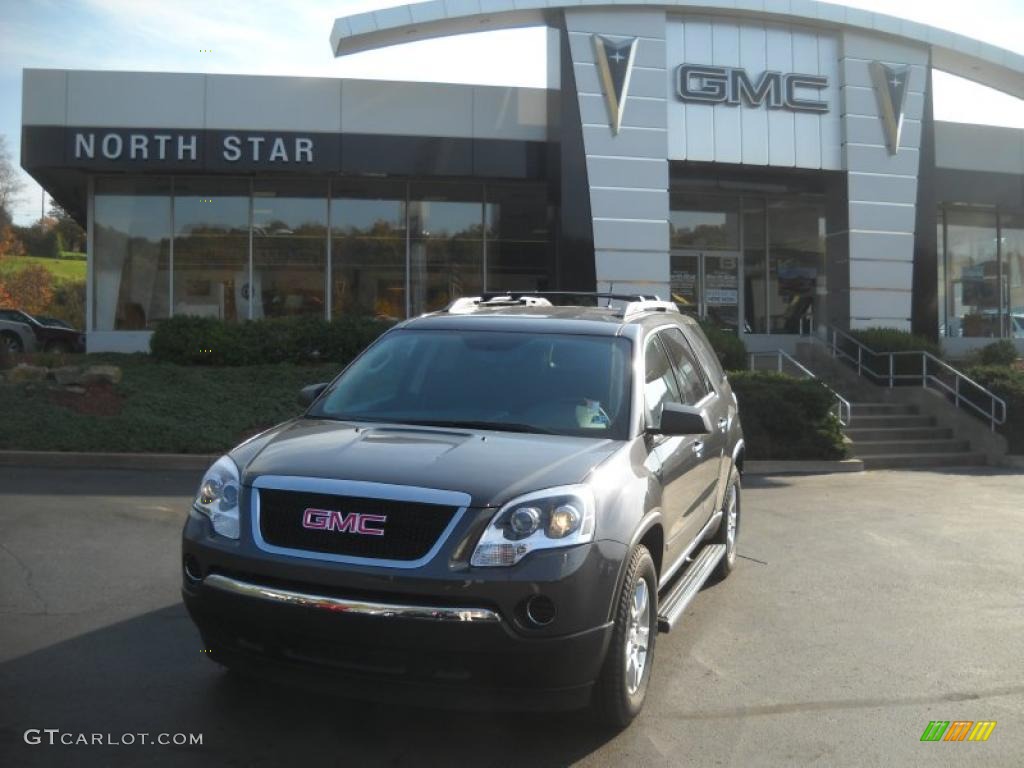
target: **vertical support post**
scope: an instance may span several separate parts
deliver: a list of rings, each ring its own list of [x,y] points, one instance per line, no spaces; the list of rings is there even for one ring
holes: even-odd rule
[[[889,388],[893,388],[894,384],[894,361],[895,357],[894,353],[889,353]]]
[[[996,429],[995,411],[995,407],[996,403],[994,398],[990,397],[990,430],[994,432]]]
[[[858,347],[857,362],[857,366],[858,376],[862,376],[862,365],[863,347],[859,346]]]
[[[927,388],[927,363],[928,359],[926,354],[922,354],[922,388]]]
[[[955,380],[955,405],[958,409],[960,406],[960,377],[956,375]]]

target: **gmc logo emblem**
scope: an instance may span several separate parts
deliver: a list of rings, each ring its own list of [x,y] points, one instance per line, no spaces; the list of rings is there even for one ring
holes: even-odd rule
[[[818,75],[765,71],[755,83],[743,68],[683,64],[677,69],[676,86],[677,94],[680,99],[688,102],[737,106],[742,103],[755,108],[764,105],[769,109],[785,109],[801,112],[826,113],[830,110],[827,102],[797,96],[796,88],[820,90],[827,88],[829,78]]]
[[[343,513],[339,511],[308,508],[303,512],[302,527],[309,530],[318,530],[344,532],[360,535],[383,536],[384,532],[383,526],[386,521],[386,515],[365,514],[353,512]],[[378,523],[380,527],[373,526]]]

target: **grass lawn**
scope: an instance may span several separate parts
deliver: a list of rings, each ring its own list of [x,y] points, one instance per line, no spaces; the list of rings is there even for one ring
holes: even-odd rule
[[[86,279],[86,262],[82,260],[58,259],[30,256],[9,256],[0,261],[0,275],[17,272],[30,265],[37,265],[42,266],[52,273],[55,279],[61,281],[77,281]]]
[[[214,453],[225,451],[249,435],[298,414],[297,391],[306,384],[330,380],[343,366],[336,364],[299,365],[287,364],[243,367],[188,367],[159,362],[146,355],[101,355],[68,357],[68,364],[113,364],[123,368],[123,381],[110,392],[78,394],[51,391],[46,384],[0,384],[0,449],[133,452]],[[103,394],[115,404],[104,413],[89,413],[88,403],[73,398],[92,398]]]

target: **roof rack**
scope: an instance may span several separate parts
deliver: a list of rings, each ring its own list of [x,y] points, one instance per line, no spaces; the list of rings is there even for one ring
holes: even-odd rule
[[[443,311],[450,314],[466,314],[471,313],[480,308],[508,306],[552,306],[550,301],[545,298],[534,295],[511,295],[506,293],[498,294],[485,294],[481,296],[459,298],[450,303]]]
[[[547,291],[543,292],[485,292],[479,296],[459,298],[450,303],[443,311],[450,314],[467,314],[481,308],[508,306],[553,306],[550,298],[575,297],[584,297],[609,300],[607,307],[611,308],[611,301],[619,301],[624,303],[621,312],[616,314],[624,319],[646,312],[679,312],[677,305],[670,301],[664,301],[655,295],[576,291]]]

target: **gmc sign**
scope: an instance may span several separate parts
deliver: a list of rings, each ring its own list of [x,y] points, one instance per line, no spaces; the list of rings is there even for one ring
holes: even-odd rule
[[[820,75],[766,71],[754,82],[743,68],[685,64],[676,69],[676,91],[679,98],[685,102],[738,106],[742,104],[755,108],[763,105],[770,109],[785,109],[799,112],[826,113],[830,110],[827,102],[798,95],[798,89],[822,90],[828,87],[828,78]]]

